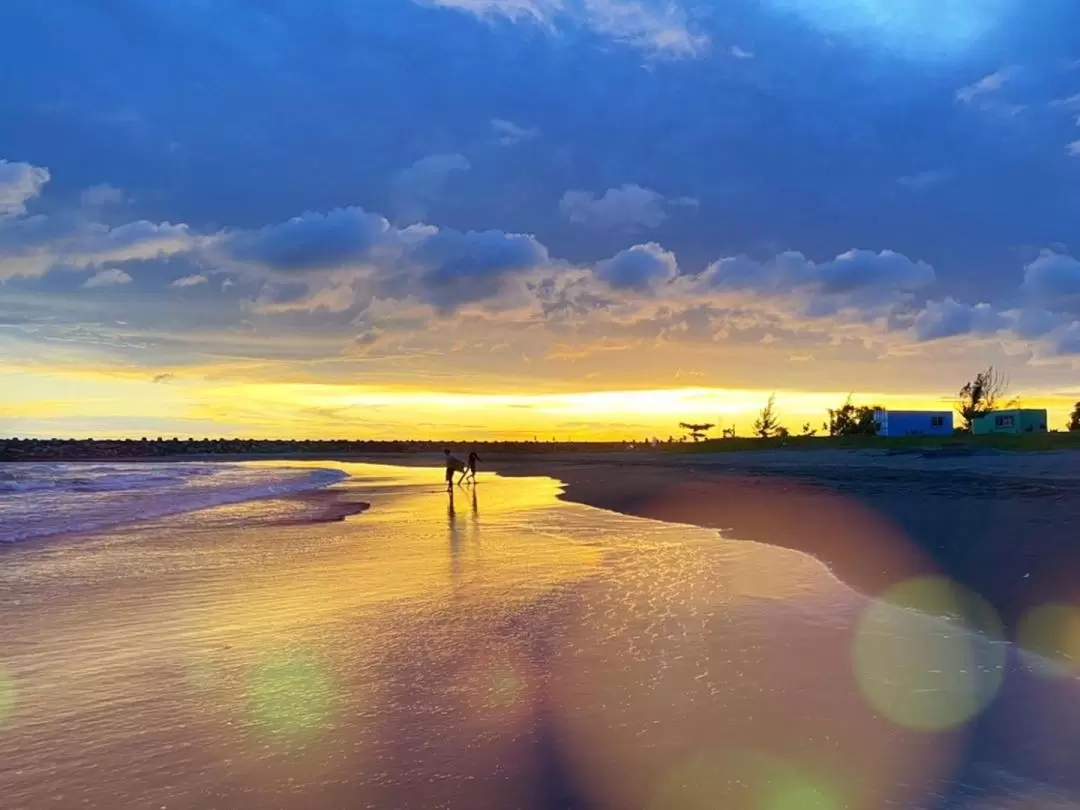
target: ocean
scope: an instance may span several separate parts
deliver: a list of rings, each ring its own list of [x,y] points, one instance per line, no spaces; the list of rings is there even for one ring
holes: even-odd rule
[[[1080,808],[1080,694],[1075,673],[1019,653],[978,598],[934,577],[903,583],[883,600],[850,589],[813,557],[692,527],[633,518],[560,501],[557,480],[481,475],[478,485],[446,492],[439,469],[315,463],[173,464],[19,464],[0,470],[0,590],[0,805],[11,810],[86,808],[537,808],[820,810],[896,808],[986,810]],[[349,504],[371,504],[362,514],[350,514]]]

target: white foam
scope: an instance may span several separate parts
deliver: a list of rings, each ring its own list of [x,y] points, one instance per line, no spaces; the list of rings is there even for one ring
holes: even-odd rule
[[[131,464],[23,463],[0,465],[0,542],[14,542],[60,534],[101,530],[138,521],[218,506],[274,497],[329,486],[346,478],[348,474],[334,469],[270,467],[235,464],[155,463]]]

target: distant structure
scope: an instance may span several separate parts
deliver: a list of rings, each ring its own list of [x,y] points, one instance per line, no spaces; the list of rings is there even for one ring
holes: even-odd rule
[[[1039,432],[1047,432],[1048,426],[1047,410],[1043,409],[1027,409],[1018,408],[1012,409],[995,410],[975,417],[972,423],[972,432],[976,435],[1001,434],[1015,434]]]
[[[949,411],[893,411],[881,409],[874,412],[875,420],[878,425],[878,436],[885,437],[924,436],[948,436],[953,434],[953,413]]]

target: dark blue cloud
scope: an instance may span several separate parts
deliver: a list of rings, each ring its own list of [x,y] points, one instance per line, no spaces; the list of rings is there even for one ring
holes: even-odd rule
[[[1066,148],[1075,140],[1080,50],[1080,5],[1064,0],[913,0],[899,5],[881,0],[742,0],[643,4],[702,45],[660,60],[649,42],[654,22],[618,23],[601,2],[566,6],[593,12],[554,21],[557,35],[527,19],[489,18],[402,0],[238,0],[232,3],[10,0],[0,14],[7,37],[0,53],[0,158],[51,171],[48,195],[35,197],[25,175],[0,177],[0,208],[14,213],[25,202],[44,215],[0,232],[0,248],[26,262],[26,253],[67,240],[71,262],[87,271],[67,282],[78,287],[107,259],[134,280],[99,292],[119,297],[139,295],[146,275],[124,262],[146,257],[159,240],[222,232],[221,256],[285,272],[332,269],[367,260],[385,238],[387,221],[366,211],[437,223],[441,230],[410,253],[433,300],[444,304],[487,296],[516,271],[548,261],[543,245],[571,263],[595,262],[627,250],[625,231],[582,227],[559,210],[566,193],[585,190],[594,208],[610,189],[649,189],[664,200],[698,199],[698,209],[641,206],[650,239],[677,254],[683,273],[697,274],[718,256],[744,256],[712,274],[718,284],[774,292],[811,289],[814,311],[892,299],[896,289],[964,301],[1020,299],[1059,312],[1077,294],[1068,267],[1031,266],[1019,294],[1023,265],[1047,246],[1080,256],[1073,231],[1080,215],[1080,160]],[[81,204],[83,190],[105,183],[123,190],[126,230],[80,229],[57,212]],[[667,271],[635,255],[604,266],[611,283],[635,287]],[[772,257],[797,252],[803,275],[768,270]],[[963,315],[944,311],[928,333],[954,330]],[[190,294],[221,292],[218,277]]]
[[[448,308],[460,303],[491,298],[501,287],[504,279],[509,275],[541,266],[549,260],[546,248],[530,236],[504,233],[500,231],[463,232],[447,229],[433,234],[418,245],[409,255],[409,261],[421,267],[419,277],[410,281],[410,287],[417,295],[441,308]]]
[[[674,279],[678,273],[678,267],[675,255],[654,242],[635,246],[620,252],[610,259],[598,262],[595,275],[615,289],[623,288],[645,290],[657,283]]]
[[[292,272],[330,270],[364,261],[388,229],[388,222],[381,216],[370,214],[357,207],[332,210],[327,214],[310,213],[253,231],[234,232],[222,237],[219,246],[225,255],[237,261],[258,264],[275,271]]]

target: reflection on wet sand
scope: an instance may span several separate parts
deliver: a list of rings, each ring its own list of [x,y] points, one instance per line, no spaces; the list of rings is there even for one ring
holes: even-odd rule
[[[7,808],[260,808],[364,807],[752,809],[930,807],[949,787],[969,726],[918,690],[962,689],[985,682],[936,674],[938,659],[921,659],[919,650],[942,650],[941,660],[998,666],[982,641],[971,639],[965,619],[910,622],[904,604],[876,608],[867,626],[868,600],[839,584],[817,561],[794,552],[719,539],[711,532],[629,518],[556,501],[557,482],[482,476],[475,487],[445,492],[437,471],[342,464],[357,477],[338,491],[373,506],[342,524],[268,525],[259,516],[295,507],[266,502],[162,521],[113,535],[22,547],[6,555],[0,577],[4,620],[0,625],[0,790]],[[908,657],[859,674],[854,664],[860,627],[875,639],[887,632],[907,638]],[[885,533],[886,528],[854,517],[847,524],[853,538]],[[867,679],[913,685],[907,693],[866,691]],[[905,708],[929,714],[933,731],[903,722]]]

